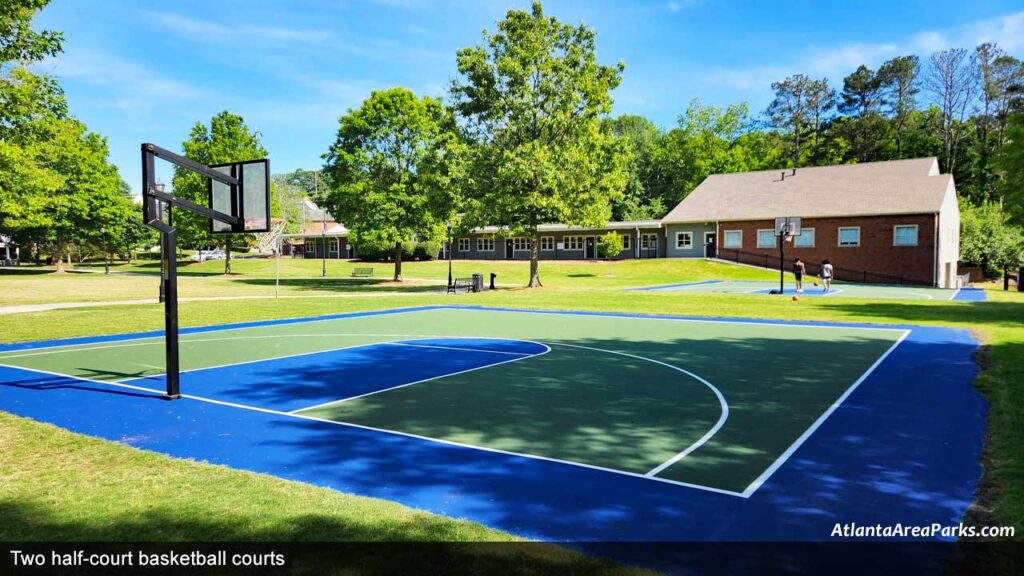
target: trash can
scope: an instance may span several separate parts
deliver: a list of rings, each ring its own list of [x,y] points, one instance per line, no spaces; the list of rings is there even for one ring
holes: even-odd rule
[[[479,273],[474,273],[472,276],[472,292],[483,292],[483,275]]]

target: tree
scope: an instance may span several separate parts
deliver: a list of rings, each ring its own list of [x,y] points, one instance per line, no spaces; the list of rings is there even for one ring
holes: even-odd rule
[[[209,165],[265,158],[267,154],[260,141],[259,133],[249,130],[242,117],[223,110],[212,118],[209,127],[198,121],[193,127],[189,139],[182,143],[183,155],[202,164]],[[196,246],[223,243],[226,254],[224,274],[231,274],[231,250],[237,235],[229,234],[214,237],[209,231],[209,218],[178,209],[174,214],[174,224],[182,244]],[[173,180],[174,194],[202,205],[208,204],[208,179],[198,173],[175,166]]]
[[[604,258],[612,258],[619,255],[623,249],[623,243],[622,236],[614,232],[608,232],[600,237],[597,242],[597,248],[600,255]]]
[[[49,0],[5,0],[0,6],[0,59],[0,76],[6,76],[7,68],[13,63],[26,64],[43,60],[46,56],[54,56],[62,51],[63,34],[53,31],[33,31],[30,24],[36,13],[49,4]]]
[[[779,82],[772,82],[771,87],[776,94],[766,112],[772,126],[788,137],[793,142],[792,167],[799,167],[801,163],[801,140],[807,129],[810,113],[808,102],[808,95],[811,81],[806,75],[797,74]]]
[[[1024,263],[1024,234],[1020,227],[1012,224],[1009,215],[1000,204],[993,202],[986,202],[980,205],[975,205],[965,201],[961,203],[961,235],[960,242],[961,248],[960,259],[966,264],[980,266],[990,275],[994,275],[997,270],[1004,267],[1014,267]]]
[[[918,80],[920,68],[919,59],[916,55],[897,57],[889,60],[880,67],[878,73],[890,115],[893,120],[897,147],[896,158],[903,159],[903,137],[907,129],[910,113],[915,110],[915,97],[919,93]]]
[[[454,108],[464,120],[475,145],[471,171],[475,186],[467,207],[467,219],[475,224],[493,223],[507,228],[510,233],[531,237],[530,287],[540,286],[538,224],[557,220],[569,224],[600,225],[611,216],[610,202],[621,196],[626,183],[628,158],[625,142],[600,131],[600,119],[611,111],[611,91],[619,85],[625,65],[605,66],[597,63],[594,31],[584,25],[572,26],[544,15],[540,2],[533,3],[531,12],[510,9],[493,34],[485,31],[483,44],[458,51],[457,65],[460,76],[452,84]]]
[[[817,80],[808,80],[806,101],[810,120],[810,129],[814,139],[812,146],[812,158],[820,161],[821,150],[819,149],[821,133],[825,122],[829,116],[829,112],[836,106],[836,92],[830,88],[827,78]]]
[[[655,160],[657,147],[662,137],[661,133],[651,121],[640,116],[624,114],[616,118],[605,118],[601,123],[602,131],[616,138],[624,139],[629,146],[629,159],[627,163],[627,177],[623,197],[612,204],[612,218],[620,220],[660,219],[666,212],[663,200],[658,197],[655,184],[658,177],[658,166]]]
[[[325,157],[324,173],[329,192],[324,205],[350,229],[354,242],[358,245],[389,247],[393,250],[395,264],[393,281],[401,283],[403,244],[443,237],[451,206],[444,196],[447,190],[435,186],[431,173],[441,163],[436,157],[445,153],[453,123],[448,112],[439,101],[428,97],[420,98],[405,88],[393,88],[385,91],[375,91],[357,110],[351,110],[341,118],[336,140]]]
[[[930,57],[930,63],[923,80],[924,87],[941,111],[941,123],[940,137],[943,143],[943,166],[946,172],[953,172],[955,168],[957,147],[963,136],[963,123],[976,97],[977,69],[974,56],[968,50],[957,48],[933,53]]]
[[[998,162],[999,167],[1003,173],[1006,184],[1004,202],[1011,217],[1017,224],[1024,224],[1024,111],[1013,114],[1010,118],[1006,131],[1007,143]]]
[[[884,101],[882,83],[882,79],[866,66],[860,65],[857,70],[845,78],[840,102],[838,106],[839,111],[848,115],[853,121],[849,123],[853,129],[850,135],[858,161],[867,161],[881,141],[873,135],[879,130],[882,121],[880,111]]]

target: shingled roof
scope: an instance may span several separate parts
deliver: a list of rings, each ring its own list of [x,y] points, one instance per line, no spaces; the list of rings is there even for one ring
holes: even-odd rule
[[[778,170],[710,175],[663,219],[662,223],[704,222],[771,219],[782,216],[819,217],[864,216],[895,214],[919,214],[939,212],[946,194],[953,191],[952,175],[940,175],[937,158],[926,158],[819,167],[799,168],[794,176],[791,170],[782,171]]]

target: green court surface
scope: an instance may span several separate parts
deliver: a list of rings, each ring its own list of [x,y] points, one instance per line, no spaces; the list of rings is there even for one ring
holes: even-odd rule
[[[740,495],[752,493],[907,333],[899,329],[551,313],[465,308],[441,308],[209,331],[181,336],[182,392],[193,397],[306,418],[314,418],[463,445],[554,460]],[[161,390],[163,339],[142,338],[0,353],[0,364]],[[474,339],[524,341],[541,351],[524,353],[475,349]],[[466,357],[495,354],[493,362],[470,369],[457,367]],[[426,338],[447,338],[443,344],[416,344]],[[416,375],[425,370],[439,373],[428,378]]]
[[[787,276],[784,285],[785,295],[795,295],[801,297],[823,297],[920,300],[953,300],[959,291],[955,290],[921,286],[899,286],[860,284],[834,282],[829,292],[825,292],[816,277],[805,280],[802,293],[795,292],[795,284],[792,276]],[[710,293],[721,294],[766,294],[779,288],[779,281],[751,281],[723,280],[654,286],[637,289],[642,291],[657,292]],[[820,284],[815,286],[814,281]]]

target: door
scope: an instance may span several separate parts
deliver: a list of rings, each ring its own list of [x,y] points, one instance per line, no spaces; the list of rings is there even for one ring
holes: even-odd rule
[[[585,259],[592,259],[596,257],[595,250],[595,239],[592,235],[586,238],[586,242]]]
[[[512,239],[506,239],[505,247],[505,251],[506,259],[510,260],[514,258],[514,247]]]
[[[704,236],[705,238],[705,258],[714,258],[717,256],[716,245],[716,232],[706,232]]]

